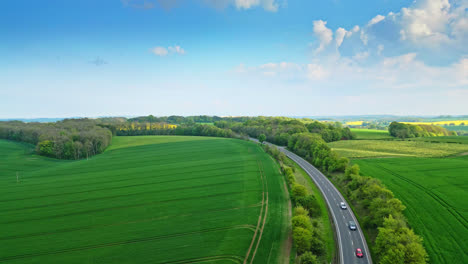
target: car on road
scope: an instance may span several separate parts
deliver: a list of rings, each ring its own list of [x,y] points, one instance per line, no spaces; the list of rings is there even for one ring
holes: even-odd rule
[[[356,251],[356,256],[359,258],[363,258],[364,255],[363,254],[361,249],[359,248],[357,248]]]
[[[349,221],[349,222],[348,226],[350,230],[354,230],[353,231],[357,229],[357,227],[354,221]]]
[[[340,205],[341,209],[345,210],[346,208],[347,210],[347,207],[345,203],[343,202],[341,202]]]

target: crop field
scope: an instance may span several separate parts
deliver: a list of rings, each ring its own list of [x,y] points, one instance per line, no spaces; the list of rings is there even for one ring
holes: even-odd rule
[[[111,147],[103,153],[87,160],[67,161],[46,158],[32,154],[32,146],[0,139],[0,263],[194,263],[278,263],[284,253],[282,249],[288,223],[287,204],[283,180],[277,165],[261,148],[250,142],[232,139],[200,137],[152,136],[114,137]]]
[[[468,152],[468,144],[436,143],[420,141],[404,141],[394,140],[390,141],[382,140],[344,140],[342,141],[327,143],[331,148],[342,156],[352,158],[368,158],[391,157],[443,157],[462,154]]]
[[[445,120],[441,121],[436,121],[430,122],[432,121],[422,122],[400,122],[402,123],[420,125],[418,124],[429,125],[448,125],[452,124],[456,126],[461,125],[468,125],[468,120]]]
[[[395,138],[391,136],[388,131],[384,130],[368,129],[363,129],[351,128],[350,130],[356,135],[356,139],[393,139]]]
[[[349,121],[344,124],[349,125],[356,126],[360,126],[362,125],[364,121]]]
[[[430,259],[429,263],[436,263],[457,264],[468,263],[468,199],[468,156],[440,159],[434,158],[405,158],[383,159],[370,159],[354,160],[353,162],[359,165],[361,169],[361,174],[366,175],[380,179],[403,203],[407,207],[404,212],[408,219],[410,226],[415,229],[415,232],[423,237],[425,247],[428,252]]]
[[[438,137],[430,137],[412,138],[407,140],[414,141],[421,141],[438,143],[442,142],[443,143],[451,143],[464,144],[468,144],[468,136],[442,136]]]

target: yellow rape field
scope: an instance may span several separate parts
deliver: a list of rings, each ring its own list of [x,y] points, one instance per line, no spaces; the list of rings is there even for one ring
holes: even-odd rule
[[[419,125],[419,124],[426,125],[449,125],[453,123],[453,124],[458,126],[459,125],[463,124],[464,125],[468,125],[468,120],[448,120],[450,121],[445,121],[427,122],[401,122],[401,123]]]
[[[349,121],[351,122],[346,122],[346,125],[359,126],[363,124],[363,121]]]

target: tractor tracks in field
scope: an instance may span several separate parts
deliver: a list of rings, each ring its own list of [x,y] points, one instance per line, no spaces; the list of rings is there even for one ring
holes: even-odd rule
[[[264,174],[262,161],[257,161],[260,177],[262,184],[262,205],[258,220],[257,226],[250,245],[244,260],[243,264],[249,263],[253,263],[256,253],[262,237],[267,217],[268,213],[268,187],[267,180]],[[253,252],[251,257],[250,262],[248,262],[250,253],[255,243],[255,248]]]
[[[401,180],[410,184],[426,193],[451,214],[455,219],[459,223],[467,229],[466,219],[462,216],[455,210],[453,208],[450,204],[429,189],[416,182],[398,174],[398,173],[386,168],[379,164],[376,164],[376,168],[377,167],[395,177]],[[463,247],[457,239],[451,232],[446,233],[451,237],[456,246],[463,252]],[[429,242],[430,246],[434,251],[438,247]],[[424,221],[416,215],[417,219],[424,225]],[[440,261],[440,256],[439,259]]]
[[[467,229],[468,229],[468,222],[459,212],[455,210],[455,208],[442,198],[431,190],[414,181],[402,176],[395,172],[390,170],[379,164],[377,164],[377,167],[398,178],[416,187],[425,192],[429,195],[441,205],[451,214],[455,217],[455,219]]]
[[[113,242],[77,247],[70,248],[57,250],[25,254],[11,256],[5,257],[0,257],[0,262],[5,261],[20,259],[36,257],[66,253],[87,250],[116,246],[126,245],[131,244],[154,241],[170,238],[174,238],[192,235],[206,233],[211,232],[224,231],[238,229],[252,229],[245,225],[237,225],[235,226],[226,227],[218,228],[212,228],[204,229],[196,231],[181,233],[167,235],[146,237],[144,238],[131,239],[122,241]]]
[[[196,211],[190,213],[184,214],[175,214],[136,220],[130,221],[117,222],[108,224],[100,224],[84,226],[77,227],[71,228],[60,229],[48,232],[41,232],[19,235],[0,237],[0,241],[3,240],[9,240],[13,239],[34,237],[41,236],[46,236],[63,233],[78,231],[92,230],[92,229],[108,227],[120,226],[130,224],[135,224],[144,223],[177,217],[184,217],[198,215],[202,215],[212,213],[233,211],[238,210],[257,207],[261,206],[260,202],[242,207],[237,207],[216,209]],[[254,232],[256,227],[252,225],[244,225],[247,229],[247,227]]]
[[[178,264],[197,263],[202,263],[207,262],[218,261],[222,260],[223,262],[226,261],[230,261],[237,264],[242,263],[243,259],[241,256],[233,255],[220,255],[216,256],[213,256],[198,258],[184,260],[169,262],[165,262],[163,263],[170,264]]]

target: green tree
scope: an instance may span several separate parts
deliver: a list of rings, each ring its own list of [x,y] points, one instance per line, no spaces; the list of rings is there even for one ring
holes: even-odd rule
[[[259,142],[262,143],[266,140],[266,135],[264,134],[260,134],[258,137]]]
[[[310,250],[311,245],[311,241],[312,235],[310,231],[306,229],[299,227],[293,229],[293,239],[296,244],[296,247],[299,254],[301,254],[305,252]]]
[[[308,216],[304,215],[297,215],[293,217],[292,216],[291,222],[292,220],[292,227],[295,228],[300,227],[310,231],[312,230],[312,225]]]
[[[293,197],[296,199],[300,197],[305,197],[307,195],[307,191],[305,187],[302,185],[295,183],[297,184],[294,184],[291,190]]]
[[[308,251],[306,252],[300,256],[300,264],[317,264],[319,263],[316,256],[312,253],[312,252]]]
[[[305,208],[301,206],[298,206],[294,208],[294,215],[299,216],[297,215],[301,215],[308,216],[308,212]]]

